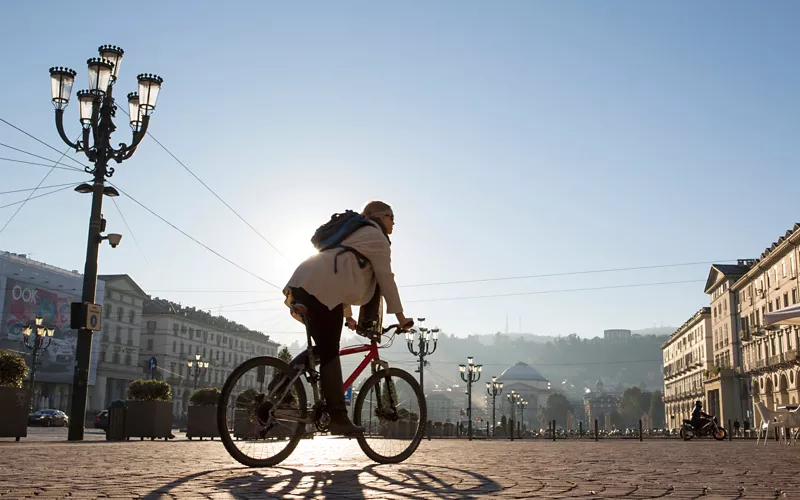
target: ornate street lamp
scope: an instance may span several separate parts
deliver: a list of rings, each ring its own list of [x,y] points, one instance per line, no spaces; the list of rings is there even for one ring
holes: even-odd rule
[[[439,328],[434,328],[430,330],[424,327],[425,318],[416,318],[420,326],[418,329],[418,352],[414,348],[414,331],[410,330],[406,332],[407,347],[410,353],[419,358],[419,369],[418,367],[420,387],[424,396],[424,375],[425,357],[433,354],[437,348],[438,342]],[[430,432],[426,428],[424,432]],[[423,427],[427,424],[423,422]],[[433,342],[431,350],[431,341]]]
[[[201,357],[200,353],[195,355],[195,360],[189,360],[187,363],[190,373],[190,375],[193,368],[194,390],[197,390],[198,381],[199,377],[205,374],[208,368],[209,364],[207,361],[201,361]]]
[[[486,385],[488,395],[492,397],[492,435],[494,435],[496,428],[496,400],[497,396],[501,394],[503,389],[503,382],[497,382],[497,377],[493,376],[491,382],[487,382]]]
[[[511,415],[511,420],[509,423],[509,428],[510,440],[513,441],[514,439],[514,432],[515,406],[517,402],[521,400],[521,395],[516,393],[513,389],[510,394],[507,394],[507,399],[510,405]]]
[[[36,316],[34,324],[25,326],[22,331],[24,338],[24,344],[26,348],[32,351],[31,375],[30,379],[31,397],[32,399],[30,407],[34,410],[36,405],[35,384],[35,378],[37,366],[37,359],[39,351],[48,349],[51,344],[55,330],[51,327],[46,327],[42,326],[43,320],[43,316]],[[47,341],[45,345],[45,338]]]
[[[467,365],[460,364],[459,367],[462,380],[467,383],[468,405],[467,411],[468,423],[468,435],[470,441],[473,435],[472,428],[472,417],[471,404],[472,384],[480,380],[480,374],[482,369],[482,365],[474,365],[472,355],[467,358]]]
[[[129,109],[136,111],[131,116],[132,137],[129,144],[120,143],[118,148],[111,147],[111,135],[117,129],[113,122],[118,107],[112,94],[124,53],[121,48],[111,45],[103,45],[98,48],[99,57],[87,59],[89,89],[76,92],[79,103],[79,120],[82,128],[81,138],[74,142],[65,133],[63,118],[77,73],[69,68],[61,67],[50,67],[52,101],[55,108],[55,118],[58,134],[67,145],[79,152],[83,152],[94,166],[85,168],[86,172],[93,176],[92,184],[84,183],[75,189],[78,193],[93,194],[88,234],[81,303],[74,306],[71,318],[72,328],[79,328],[76,350],[76,365],[74,379],[68,440],[83,440],[92,331],[99,329],[99,322],[92,330],[86,327],[89,306],[95,304],[96,294],[99,245],[107,238],[112,247],[117,247],[122,235],[114,234],[103,235],[106,221],[102,218],[103,196],[119,196],[114,188],[105,186],[105,180],[113,175],[115,168],[107,166],[110,161],[118,163],[130,158],[146,134],[151,114],[154,110],[163,79],[157,75],[141,74],[137,76],[139,95],[144,91],[144,99],[128,96]]]
[[[520,428],[519,435],[520,439],[523,439],[524,433],[524,410],[528,405],[528,401],[521,400],[517,402],[520,409]]]

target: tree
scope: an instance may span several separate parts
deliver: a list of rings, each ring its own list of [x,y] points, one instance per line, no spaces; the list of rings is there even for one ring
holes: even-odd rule
[[[655,428],[660,428],[665,426],[665,409],[661,391],[656,391],[651,394],[649,412]]]
[[[290,352],[288,348],[289,347],[283,346],[280,351],[279,351],[277,356],[278,358],[279,359],[288,363],[292,361],[293,357]]]
[[[572,408],[572,406],[564,395],[557,393],[553,393],[548,397],[544,411],[544,413],[548,421],[556,420],[556,424],[566,428],[567,420],[567,414]]]
[[[637,386],[627,388],[623,393],[619,406],[619,411],[621,418],[621,422],[624,427],[638,427],[638,422],[642,415],[650,409],[651,394],[648,392],[644,392]]]

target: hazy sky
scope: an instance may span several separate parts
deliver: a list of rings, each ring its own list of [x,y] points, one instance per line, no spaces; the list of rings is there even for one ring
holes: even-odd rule
[[[155,72],[166,79],[149,131],[288,257],[280,256],[149,138],[131,159],[119,166],[112,180],[153,211],[248,270],[282,288],[295,264],[311,253],[310,235],[331,213],[382,198],[394,206],[397,224],[393,240],[394,267],[407,313],[460,336],[504,330],[508,314],[511,329],[543,334],[598,335],[605,329],[679,325],[709,300],[702,292],[709,265],[422,287],[405,285],[756,257],[797,220],[795,186],[800,185],[798,165],[800,6],[797,2],[382,2],[293,3],[241,2],[164,2],[106,3],[89,19],[85,8],[64,8],[63,2],[0,2],[0,116],[63,151],[54,126],[47,68],[66,65],[79,71],[75,90],[87,87],[86,61],[101,43],[117,44],[126,50],[115,92],[121,103],[140,72]],[[290,343],[299,331],[273,288],[206,251],[123,196],[117,200],[131,231],[108,198],[104,209],[109,231],[125,235],[119,248],[101,247],[101,273],[128,273],[149,293],[218,312],[264,332]],[[68,190],[30,202],[0,235],[0,248],[68,269],[83,269],[90,198]],[[0,161],[0,191],[35,187],[49,169]],[[59,155],[0,122],[0,141],[55,160]],[[645,287],[433,301],[438,299],[682,281],[699,282]],[[89,179],[81,173],[55,169],[43,186]],[[69,136],[79,134],[75,93],[66,113]],[[114,143],[129,141],[129,130],[120,112]],[[27,193],[0,194],[0,206],[24,198]],[[0,146],[1,157],[38,161]],[[0,228],[17,207],[0,208]]]

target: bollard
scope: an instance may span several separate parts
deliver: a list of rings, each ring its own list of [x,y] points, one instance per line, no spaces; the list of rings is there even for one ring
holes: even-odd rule
[[[732,441],[732,429],[733,429],[731,420],[729,418],[728,422],[729,426],[728,427],[728,433],[729,441]]]
[[[643,428],[642,421],[643,420],[639,419],[639,441],[642,442],[643,440]]]
[[[597,442],[599,438],[598,431],[598,421],[596,418],[594,421],[594,427],[595,441]]]
[[[553,440],[555,443],[556,439],[556,420],[553,420]]]
[[[486,436],[488,440],[490,436],[490,424],[488,420],[487,419],[486,426]]]
[[[582,421],[580,421],[579,424],[579,437],[581,437],[583,436]]]
[[[521,429],[521,423],[519,420],[517,423],[517,433],[518,437],[520,440],[523,439]]]

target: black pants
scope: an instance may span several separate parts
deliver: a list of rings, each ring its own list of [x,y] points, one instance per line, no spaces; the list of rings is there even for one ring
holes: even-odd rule
[[[320,360],[321,366],[339,357],[340,343],[344,318],[343,307],[341,303],[332,310],[302,288],[292,288],[292,296],[296,302],[305,306],[308,311],[309,331],[316,345],[315,351]]]

